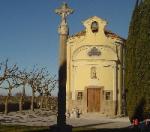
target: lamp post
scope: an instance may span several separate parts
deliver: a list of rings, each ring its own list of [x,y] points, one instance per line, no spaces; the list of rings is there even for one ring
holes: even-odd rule
[[[66,125],[66,115],[65,117],[66,111],[66,79],[67,71],[66,62],[67,64],[66,57],[66,45],[69,33],[69,29],[68,26],[67,21],[66,19],[69,14],[73,13],[73,9],[69,8],[67,4],[65,3],[63,3],[61,7],[56,9],[55,12],[57,14],[61,16],[61,22],[58,29],[60,45],[59,50],[59,73],[58,71],[59,83],[58,100],[58,109],[57,124],[55,128],[55,131],[60,132],[68,132],[72,131],[72,127],[68,125]]]

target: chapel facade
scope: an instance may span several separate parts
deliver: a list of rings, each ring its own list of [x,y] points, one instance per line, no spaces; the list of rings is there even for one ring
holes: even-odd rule
[[[78,109],[82,113],[97,112],[108,115],[120,115],[122,112],[123,104],[124,82],[124,47],[125,39],[110,31],[106,30],[107,22],[104,20],[96,16],[94,16],[82,22],[86,29],[74,35],[69,37],[67,41],[67,70],[66,99],[66,108],[69,113],[71,113],[73,109]]]

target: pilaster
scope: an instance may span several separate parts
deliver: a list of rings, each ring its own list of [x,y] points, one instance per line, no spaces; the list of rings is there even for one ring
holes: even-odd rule
[[[118,74],[117,69],[118,71],[117,63],[118,62],[114,61],[114,66],[113,67],[114,71],[113,76],[113,95],[114,109],[114,115],[117,115],[118,105]]]

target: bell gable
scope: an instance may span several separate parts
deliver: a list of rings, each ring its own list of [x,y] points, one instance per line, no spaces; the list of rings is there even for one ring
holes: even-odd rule
[[[105,36],[104,30],[107,24],[108,23],[104,20],[96,16],[94,16],[84,21],[83,24],[85,27],[86,31],[87,35],[86,33],[87,37],[88,35],[92,36],[90,35],[96,35],[96,34],[100,35]]]

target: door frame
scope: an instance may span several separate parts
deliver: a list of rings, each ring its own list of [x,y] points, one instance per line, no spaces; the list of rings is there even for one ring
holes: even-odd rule
[[[85,89],[84,102],[84,112],[87,113],[88,113],[88,105],[87,107],[88,103],[88,97],[87,99],[88,93],[88,89],[91,88],[95,88],[100,89],[100,111],[98,112],[101,112],[103,104],[103,92],[104,94],[103,90],[105,88],[102,86],[86,86]]]

